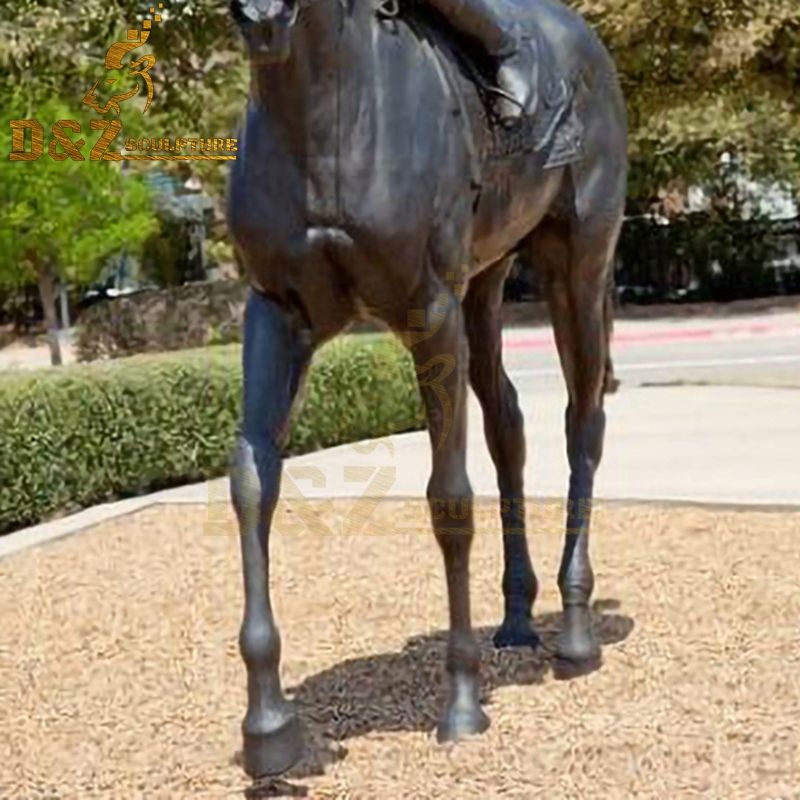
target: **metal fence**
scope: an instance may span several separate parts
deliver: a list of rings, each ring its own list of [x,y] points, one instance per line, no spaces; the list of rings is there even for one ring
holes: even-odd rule
[[[800,293],[800,219],[785,221],[724,219],[703,214],[694,214],[671,222],[652,216],[628,218],[623,227],[615,261],[615,280],[619,301],[626,303],[657,303],[731,300]],[[506,298],[512,301],[541,299],[534,252],[531,261],[521,255],[506,285]]]

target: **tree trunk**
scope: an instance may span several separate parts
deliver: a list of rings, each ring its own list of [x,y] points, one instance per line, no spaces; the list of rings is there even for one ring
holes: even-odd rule
[[[50,262],[43,264],[39,264],[37,270],[38,284],[43,307],[51,356],[51,364],[56,367],[63,364],[60,344],[56,308],[56,286],[55,275]]]

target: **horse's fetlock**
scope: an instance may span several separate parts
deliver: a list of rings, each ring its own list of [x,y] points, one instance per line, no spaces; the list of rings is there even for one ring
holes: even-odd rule
[[[245,620],[240,631],[239,642],[240,651],[245,662],[250,667],[268,666],[279,663],[281,643],[278,630],[265,619],[259,620]]]
[[[587,604],[592,595],[594,588],[594,574],[589,564],[566,570],[559,575],[558,584],[564,606]]]
[[[461,671],[471,674],[477,674],[480,666],[480,648],[472,635],[453,634],[449,641],[446,660],[446,669],[451,674],[457,671]]]

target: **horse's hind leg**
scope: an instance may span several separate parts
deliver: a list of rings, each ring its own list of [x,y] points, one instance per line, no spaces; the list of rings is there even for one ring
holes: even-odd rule
[[[427,492],[434,532],[444,558],[450,614],[450,633],[447,652],[446,668],[449,676],[449,695],[438,726],[438,741],[450,741],[485,730],[490,722],[479,704],[479,678],[480,652],[471,627],[469,580],[469,559],[473,536],[473,496],[466,469],[467,422],[466,418],[468,351],[461,304],[456,296],[433,276],[429,276],[413,299],[413,316],[424,321],[424,330],[405,331],[405,339],[413,354],[421,393],[425,404],[432,449],[432,471]]]
[[[301,756],[302,744],[299,723],[294,711],[283,695],[279,678],[280,636],[274,620],[269,593],[269,537],[272,518],[278,497],[282,462],[281,448],[284,442],[290,410],[310,354],[299,330],[289,312],[275,302],[251,292],[245,313],[243,422],[233,459],[231,475],[231,493],[240,528],[245,594],[245,613],[240,635],[240,649],[247,668],[248,708],[243,722],[245,770],[253,777],[284,772]]]
[[[604,394],[613,394],[617,392],[621,382],[616,377],[613,361],[610,351],[609,345],[613,334],[614,327],[615,297],[616,289],[614,279],[614,269],[609,269],[609,275],[607,285],[606,297],[604,305],[605,333],[605,337],[607,345],[606,364],[604,380]]]
[[[606,379],[608,344],[608,329],[606,316],[607,274],[619,231],[620,219],[604,217],[594,225],[592,220],[564,222],[547,221],[536,231],[533,241],[536,263],[541,267],[569,398],[566,414],[567,451],[570,469],[566,540],[559,573],[559,583],[564,611],[563,627],[558,640],[554,669],[557,677],[569,677],[596,669],[601,663],[601,651],[591,627],[589,601],[593,590],[594,578],[589,556],[589,538],[594,476],[602,456],[605,425],[603,398]]]
[[[502,361],[502,312],[503,284],[512,263],[509,259],[495,265],[472,280],[464,302],[464,309],[470,348],[470,381],[483,409],[485,436],[496,469],[501,502],[504,558],[503,589],[505,604],[504,621],[493,638],[496,647],[524,646],[537,647],[540,640],[533,627],[531,612],[537,591],[537,582],[531,562],[526,535],[524,472],[526,452],[523,415],[519,407],[517,393],[504,369]]]

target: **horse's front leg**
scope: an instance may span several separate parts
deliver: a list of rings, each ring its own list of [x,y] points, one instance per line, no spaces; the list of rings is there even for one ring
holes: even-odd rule
[[[465,735],[482,732],[489,726],[489,721],[479,704],[479,676],[480,652],[471,628],[469,581],[469,557],[474,533],[472,492],[466,469],[466,418],[468,349],[461,304],[451,291],[441,284],[425,287],[418,306],[425,309],[426,329],[417,333],[412,347],[420,388],[425,405],[433,454],[433,465],[427,493],[435,535],[444,557],[449,602],[450,628],[446,667],[449,677],[449,695],[438,726],[438,741],[456,740]]]
[[[308,362],[310,348],[304,344],[303,334],[288,311],[273,301],[251,292],[245,313],[243,422],[232,462],[231,495],[239,522],[244,574],[245,608],[240,637],[240,649],[247,668],[248,708],[243,722],[245,771],[253,777],[283,772],[299,759],[302,751],[302,739],[298,720],[292,707],[284,697],[279,678],[280,638],[271,607],[269,591],[269,536],[272,518],[279,494],[283,446],[287,432],[287,423],[300,380]]]

